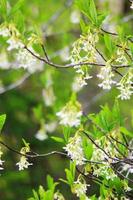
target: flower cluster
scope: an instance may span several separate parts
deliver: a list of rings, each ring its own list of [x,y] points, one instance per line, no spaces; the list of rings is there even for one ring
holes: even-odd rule
[[[2,159],[2,156],[3,152],[1,150],[1,146],[0,149],[0,170],[3,170],[3,167],[2,166],[4,162]]]
[[[132,1],[130,8],[133,9],[133,3]]]
[[[24,48],[20,48],[17,54],[16,54],[18,66],[19,68],[22,67],[25,69],[26,69],[31,73],[33,73],[38,70],[42,70],[43,68],[43,64],[42,62],[37,60],[34,56],[25,49]],[[30,47],[30,50],[35,54],[34,50]]]
[[[65,200],[65,199],[62,194],[58,191],[54,194],[54,200]]]
[[[29,144],[26,143],[25,146],[26,147],[24,147],[20,150],[20,154],[22,155],[19,162],[15,164],[19,167],[19,170],[24,170],[24,169],[29,167],[29,166],[33,164],[28,162],[28,157],[27,159],[26,154],[30,152],[30,149]]]
[[[102,82],[102,83],[99,84],[99,87],[102,87],[104,89],[110,90],[112,85],[113,84],[117,83],[112,79],[114,77],[114,73],[113,75],[111,64],[109,60],[107,63],[106,61],[106,65],[102,67],[101,68],[100,73],[96,76],[103,81]]]
[[[44,122],[41,126],[41,127],[37,132],[35,136],[38,140],[42,141],[47,139],[48,137],[47,132],[50,133],[52,133],[54,130],[55,132],[55,130],[57,126],[57,122],[55,121],[51,121],[53,122],[47,123],[45,124]]]
[[[116,63],[117,62],[121,64],[126,65],[128,64],[128,61],[125,55],[125,54],[124,50],[119,48],[117,51],[116,55],[117,55]]]
[[[122,100],[125,99],[130,99],[130,98],[133,93],[133,70],[129,70],[127,73],[121,80],[117,85],[117,87],[120,91],[120,95],[118,97],[122,99]]]
[[[76,64],[82,62],[87,62],[92,63],[96,61],[96,52],[95,48],[96,44],[98,41],[98,36],[97,32],[93,33],[89,30],[87,34],[88,35],[81,35],[79,39],[75,42],[74,41],[73,48],[71,54],[70,59],[73,64]],[[92,78],[92,77],[88,75],[88,66],[82,65],[84,66],[79,65],[75,65],[76,72],[82,75],[82,80],[83,78],[85,83],[86,81],[87,79]],[[84,82],[83,84],[86,85]]]
[[[72,191],[75,195],[76,194],[77,197],[81,198],[86,199],[85,197],[86,197],[87,188],[89,185],[88,186],[83,178],[82,182],[79,177],[77,180],[78,181],[75,181],[72,188]]]
[[[76,127],[80,125],[80,119],[82,115],[81,106],[78,101],[74,102],[71,101],[69,102],[64,106],[66,107],[63,107],[61,111],[56,114],[58,116],[60,120],[60,124],[67,126],[73,127],[74,126]]]
[[[83,165],[85,162],[84,152],[83,151],[82,140],[81,136],[77,133],[74,137],[70,137],[68,143],[64,148],[68,155],[76,164],[77,165]]]

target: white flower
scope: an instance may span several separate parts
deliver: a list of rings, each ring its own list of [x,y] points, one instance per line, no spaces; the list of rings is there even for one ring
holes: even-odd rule
[[[50,122],[46,124],[45,125],[47,132],[51,133],[54,132],[57,126],[57,122],[55,121],[51,121],[53,122]]]
[[[27,159],[26,154],[30,152],[30,148],[28,143],[25,142],[25,147],[22,147],[20,151],[20,152],[22,155],[19,162],[15,164],[19,167],[19,170],[24,170],[26,168],[27,170],[28,166],[33,165],[33,164],[28,162],[28,157]]]
[[[48,136],[45,129],[39,129],[36,134],[35,136],[38,140],[42,141],[47,139],[48,137]]]
[[[98,86],[103,88],[104,89],[109,89],[107,90],[111,89],[111,85],[117,83],[113,80],[111,79],[115,76],[114,75],[112,71],[111,64],[110,66],[110,61],[108,61],[105,66],[101,67],[100,73],[96,76],[98,77],[102,80],[102,84],[101,82]]]
[[[44,100],[46,106],[52,106],[55,102],[56,98],[54,94],[53,87],[51,86],[49,86],[44,89],[42,91],[43,100]]]
[[[123,100],[125,100],[130,99],[130,98],[133,93],[133,85],[132,87],[133,81],[133,73],[130,69],[129,71],[121,80],[117,85],[117,87],[120,91],[120,95],[117,97],[120,98]]]
[[[96,44],[98,41],[99,40],[97,32],[94,29],[92,33],[89,29],[88,32],[86,35],[81,35],[79,39],[73,43],[73,50],[72,48],[70,59],[72,64],[75,64],[74,69],[76,69],[76,72],[82,75],[82,76],[86,76],[86,73],[88,73],[88,65],[79,65],[80,62],[81,63],[86,62],[91,63],[96,62],[96,52],[95,48]],[[77,63],[78,65],[76,65]]]
[[[4,37],[6,37],[10,36],[10,31],[7,27],[7,26],[2,24],[0,27],[0,35]]]
[[[3,69],[9,69],[10,67],[10,62],[8,61],[7,54],[4,52],[3,51],[0,55],[0,68]]]
[[[70,21],[75,24],[78,24],[80,21],[80,12],[78,10],[74,10],[71,14],[70,17]]]
[[[4,162],[1,157],[2,157],[3,153],[1,150],[1,146],[0,149],[0,170],[3,170],[3,167],[2,166]]]
[[[85,85],[87,85],[86,79],[87,81],[87,79],[91,79],[93,77],[89,75],[85,76],[79,75],[77,76],[76,76],[72,85],[72,90],[76,92],[80,91]]]
[[[132,1],[130,8],[133,9],[133,3]]]
[[[82,113],[80,109],[80,107],[81,107],[79,103],[77,101],[74,105],[72,102],[68,102],[70,103],[67,103],[65,107],[63,107],[61,111],[56,114],[59,118],[60,120],[60,124],[72,127],[74,126],[76,127],[80,125],[80,119],[82,115]]]
[[[116,62],[117,62],[121,64],[126,65],[128,64],[128,61],[125,55],[125,54],[124,50],[120,49],[118,49],[117,52],[117,57]]]
[[[38,70],[42,70],[43,66],[43,63],[37,59],[29,52],[25,49],[19,49],[18,53],[16,54],[18,66],[20,69],[21,67],[28,70],[31,73],[33,73]],[[37,55],[32,48],[29,48],[31,51]]]
[[[61,193],[57,191],[54,195],[54,200],[65,200],[62,194]]]
[[[24,170],[25,168],[29,168],[27,167],[33,164],[31,163],[29,163],[27,158],[25,157],[27,156],[21,156],[21,158],[19,162],[15,164],[19,167],[19,170]]]
[[[59,55],[60,55],[61,60],[65,62],[66,61],[68,61],[70,56],[69,53],[69,49],[70,48],[66,47],[65,48],[61,50]]]
[[[24,45],[20,39],[19,41],[19,39],[12,36],[13,37],[10,37],[7,41],[7,42],[9,45],[7,49],[9,51],[14,50],[12,49],[17,49],[25,47],[24,46]]]
[[[81,197],[85,196],[85,195],[87,191],[87,187],[90,186],[86,184],[84,180],[83,184],[78,178],[78,180],[74,182],[72,190],[73,192],[74,193],[78,196],[76,197]]]
[[[82,144],[82,140],[81,135],[80,137],[77,133],[75,136],[70,138],[68,144],[62,149],[66,149],[65,150],[70,158],[77,163],[75,164],[77,165],[83,165],[85,161],[85,160]]]

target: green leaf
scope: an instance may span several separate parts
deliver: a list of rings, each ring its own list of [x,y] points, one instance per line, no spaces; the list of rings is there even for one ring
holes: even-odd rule
[[[133,133],[129,132],[125,127],[120,127],[120,131],[126,135],[130,137],[133,137]]]
[[[17,2],[12,8],[10,11],[8,18],[9,16],[9,18],[14,15],[17,11],[19,11],[22,6],[23,5],[25,0],[21,0],[17,1]]]
[[[0,132],[2,129],[6,119],[6,115],[4,114],[2,115],[0,115]]]
[[[7,0],[0,0],[0,14],[4,19],[5,20],[6,20],[7,14]]]
[[[62,143],[64,143],[64,139],[59,137],[52,136],[51,139],[52,139],[57,142]]]
[[[104,34],[104,39],[105,45],[111,55],[112,55],[113,52],[115,48],[115,46],[114,46],[110,35],[106,34]]]

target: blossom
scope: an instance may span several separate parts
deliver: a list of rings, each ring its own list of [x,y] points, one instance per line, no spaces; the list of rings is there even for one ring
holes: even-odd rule
[[[117,57],[116,62],[119,62],[120,64],[127,65],[128,63],[128,61],[125,55],[125,54],[124,50],[120,49],[118,49],[117,52]]]
[[[67,126],[73,127],[74,126],[76,127],[80,125],[80,119],[82,115],[82,111],[80,109],[81,107],[79,103],[77,102],[76,101],[74,105],[71,101],[67,103],[66,106],[65,105],[59,113],[58,111],[56,115],[59,117],[60,121],[60,124]]]
[[[80,12],[78,10],[74,10],[71,14],[70,17],[70,21],[75,24],[78,24],[80,21]]]
[[[72,189],[73,193],[74,193],[78,196],[76,197],[84,197],[87,191],[87,187],[90,186],[86,184],[85,181],[83,181],[81,182],[78,178],[78,180],[74,182]]]
[[[12,36],[13,37],[10,37],[7,41],[7,42],[9,45],[7,49],[9,51],[14,50],[12,49],[17,49],[25,47],[24,46],[24,45],[20,39],[19,41],[19,39]]]
[[[3,69],[9,69],[10,67],[10,62],[8,61],[7,54],[4,52],[3,51],[0,55],[0,68]]]
[[[66,47],[61,50],[59,55],[62,61],[68,61],[69,59],[69,55],[70,57],[69,53],[69,49],[70,48]]]
[[[28,157],[27,159],[26,154],[30,152],[30,148],[28,143],[25,142],[25,147],[22,147],[20,151],[20,155],[21,153],[22,155],[19,162],[15,164],[19,167],[19,170],[24,170],[26,167],[26,169],[31,165],[33,164],[28,162]]]
[[[133,3],[132,1],[130,8],[133,9]]]
[[[4,37],[6,37],[10,36],[10,31],[8,27],[4,24],[3,23],[0,27],[0,35]]]
[[[28,70],[31,73],[33,73],[38,70],[42,70],[43,66],[43,63],[37,59],[29,52],[25,49],[19,49],[18,53],[16,55],[18,66],[19,68],[23,67],[23,68]],[[28,48],[33,52],[34,54],[34,50],[32,48]]]
[[[88,32],[86,35],[81,35],[79,39],[73,43],[73,48],[71,52],[70,59],[72,64],[75,64],[74,68],[78,74],[82,75],[82,79],[85,80],[86,74],[88,74],[88,67],[90,66],[85,65],[81,65],[78,63],[84,63],[89,62],[87,63],[92,63],[96,61],[96,44],[98,41],[99,40],[97,30],[96,32],[94,29],[92,33],[89,29]],[[79,65],[76,65],[77,64]]]
[[[103,88],[104,89],[109,89],[107,90],[111,89],[111,85],[117,83],[113,80],[111,79],[115,76],[114,75],[112,71],[111,64],[110,66],[110,61],[109,61],[105,63],[107,64],[106,65],[102,67],[101,68],[100,72],[97,76],[98,78],[102,80],[102,84],[101,82],[98,86]]]
[[[82,144],[82,140],[81,135],[80,137],[77,133],[75,136],[70,138],[67,145],[64,148],[70,158],[75,162],[76,162],[76,165],[83,165],[85,160],[83,149]]]
[[[0,170],[3,170],[3,167],[2,166],[4,162],[1,157],[2,157],[3,153],[1,150],[1,146],[0,149]]]
[[[33,164],[31,163],[29,163],[27,157],[25,156],[21,156],[20,161],[17,163],[16,164],[19,168],[19,170],[24,170],[25,168],[29,168],[27,167]]]
[[[87,86],[87,84],[86,80],[89,79],[91,79],[93,77],[88,74],[86,77],[85,77],[81,75],[76,76],[72,85],[72,90],[76,92],[80,91],[86,84]]]
[[[42,94],[43,98],[44,101],[46,106],[52,106],[55,102],[56,98],[54,94],[53,88],[51,85],[42,90]]]
[[[42,141],[47,139],[48,137],[47,132],[46,134],[46,129],[42,128],[38,130],[35,136],[38,140]]]
[[[132,81],[133,77],[133,73],[130,69],[129,71],[121,80],[117,85],[117,87],[120,91],[120,95],[117,97],[120,98],[123,100],[126,99],[124,100],[130,99],[130,98],[133,93],[133,88],[132,83],[133,85],[133,79]]]
[[[54,200],[65,200],[65,199],[61,193],[57,191],[54,195]]]

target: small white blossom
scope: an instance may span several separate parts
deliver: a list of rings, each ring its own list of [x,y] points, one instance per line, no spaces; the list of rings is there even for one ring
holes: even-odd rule
[[[9,45],[7,49],[9,51],[14,50],[12,49],[17,49],[25,47],[24,46],[24,45],[20,39],[19,41],[19,39],[12,36],[13,37],[10,37],[7,41],[7,42]]]
[[[96,76],[98,77],[102,80],[102,84],[101,82],[98,86],[104,88],[102,89],[106,89],[110,90],[112,85],[113,84],[117,83],[113,80],[111,79],[115,76],[114,75],[112,71],[111,64],[110,66],[110,61],[108,61],[105,66],[101,67],[100,73]]]
[[[61,193],[57,191],[54,195],[54,200],[65,200],[65,199]]]
[[[21,156],[20,161],[17,163],[16,164],[19,168],[19,170],[24,170],[26,167],[26,169],[31,165],[33,164],[31,163],[29,163],[27,158],[25,156]]]
[[[50,122],[46,124],[45,125],[47,132],[51,133],[54,132],[57,126],[57,122],[55,121],[51,121],[53,122]]]
[[[10,31],[6,25],[2,24],[0,27],[0,35],[4,37],[9,37],[10,35]]]
[[[78,178],[78,180],[74,182],[72,190],[73,192],[74,193],[78,196],[76,197],[81,197],[85,196],[85,195],[87,191],[87,187],[90,186],[86,184],[84,180],[83,184]]]
[[[72,102],[68,102],[70,103],[67,103],[65,107],[63,107],[61,111],[56,114],[59,118],[60,120],[60,124],[67,126],[73,127],[74,126],[76,127],[80,125],[80,119],[82,115],[82,113],[80,109],[81,107],[79,103],[77,101],[74,105]]]
[[[47,132],[46,134],[46,129],[44,128],[42,128],[38,130],[35,136],[38,140],[42,141],[47,139],[48,137]]]
[[[133,3],[132,1],[130,8],[133,9]]]
[[[74,10],[71,14],[70,17],[70,21],[75,24],[78,24],[80,21],[80,12],[78,10]]]
[[[3,164],[4,162],[1,157],[2,157],[3,153],[1,149],[1,146],[0,148],[0,170],[3,170]]]
[[[61,50],[59,55],[62,61],[64,61],[64,62],[69,60],[70,55],[69,54],[69,49],[70,48],[66,47]]]
[[[82,140],[81,135],[80,137],[77,133],[75,136],[70,138],[68,144],[64,148],[68,155],[72,160],[76,162],[76,165],[83,165],[85,161],[85,160],[82,144]]]
[[[34,73],[34,72],[39,70],[39,71],[43,69],[43,63],[37,59],[29,52],[25,49],[19,49],[18,53],[16,55],[18,66],[19,68],[23,67],[21,68],[27,69],[30,73]],[[37,55],[32,48],[29,48],[31,51]]]
[[[81,35],[79,39],[73,43],[73,50],[72,48],[70,59],[72,64],[75,64],[74,68],[79,75],[80,73],[83,77],[87,75],[85,74],[88,73],[88,65],[81,65],[78,63],[92,63],[96,61],[96,50],[95,48],[96,44],[98,41],[99,40],[97,32],[94,30],[93,34],[89,29],[88,32],[86,35]],[[77,64],[79,65],[76,65]]]
[[[128,61],[125,55],[125,54],[124,50],[120,49],[118,49],[117,52],[117,57],[116,62],[117,62],[121,64],[126,65],[128,64]]]
[[[33,164],[28,162],[28,157],[27,159],[26,154],[30,152],[30,149],[29,144],[25,143],[25,147],[21,148],[20,152],[22,155],[19,162],[15,164],[19,167],[19,170],[24,170],[26,168],[27,169],[30,165],[34,165]]]
[[[55,102],[56,98],[54,94],[53,87],[51,86],[49,86],[44,89],[42,91],[43,100],[44,100],[46,106],[52,106]]]
[[[91,77],[93,76],[88,75],[85,77],[81,75],[77,75],[79,76],[76,76],[72,85],[72,90],[76,92],[80,91],[83,87],[87,85],[87,84],[86,80],[89,79],[93,78]]]
[[[125,100],[130,99],[130,98],[133,93],[133,85],[132,87],[133,81],[133,72],[129,70],[129,71],[121,80],[117,85],[117,87],[120,91],[120,95],[117,97],[120,98],[123,100]]]
[[[8,61],[7,54],[4,52],[3,51],[0,55],[0,68],[3,69],[9,69],[10,67],[10,62]]]

